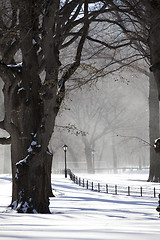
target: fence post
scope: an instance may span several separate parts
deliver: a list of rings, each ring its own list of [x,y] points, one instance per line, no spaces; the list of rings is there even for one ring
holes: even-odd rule
[[[117,185],[115,185],[115,193],[117,196]]]
[[[92,190],[94,190],[93,181],[92,183]]]
[[[130,196],[130,186],[128,186],[128,196]]]
[[[84,182],[84,178],[83,181],[83,188],[85,186]]]
[[[106,193],[108,193],[108,184],[106,184]]]
[[[98,183],[98,192],[100,192],[100,183]]]
[[[72,178],[71,173],[72,175],[71,171],[69,175],[71,180],[72,180]]]
[[[70,175],[70,179],[75,183],[80,185],[78,186],[82,186],[85,187],[85,181],[83,178],[81,181],[81,178],[76,176],[75,175],[69,168],[68,170],[68,174]],[[119,194],[118,193],[118,187],[119,186],[115,185],[115,195]],[[153,197],[156,198],[156,189],[154,186],[153,191]],[[142,198],[143,194],[143,187],[140,187],[140,195]],[[129,185],[128,188],[128,195],[126,196],[130,196],[131,194],[131,189]],[[86,188],[89,189],[89,182],[90,181],[86,180]],[[106,193],[110,192],[109,191],[109,187],[107,183],[106,185]],[[94,190],[94,182],[91,182],[91,190]],[[97,187],[99,188],[97,189],[99,193],[100,191],[100,184],[99,182]]]
[[[156,191],[154,186],[154,198],[156,198]]]

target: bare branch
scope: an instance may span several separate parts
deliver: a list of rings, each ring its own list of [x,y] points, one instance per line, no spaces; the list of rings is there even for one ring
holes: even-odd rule
[[[9,47],[8,47],[4,53],[3,58],[3,60],[5,64],[9,64],[13,59],[16,52],[18,51],[20,44],[19,40],[14,41]]]
[[[4,137],[2,138],[0,138],[0,144],[2,145],[6,145],[11,144],[11,137],[6,138]]]
[[[0,122],[0,128],[4,130],[5,130],[4,124],[4,120],[3,120],[1,121]]]
[[[139,137],[133,136],[127,136],[119,135],[118,133],[117,137],[120,137],[133,139],[137,139],[143,142],[151,147],[155,148],[153,147],[155,146],[145,140]]]
[[[108,48],[110,49],[114,49],[121,48],[127,46],[129,46],[131,43],[131,41],[127,39],[126,38],[126,43],[122,44],[117,44],[117,46],[115,45],[116,46],[107,43],[103,41],[96,39],[93,38],[88,36],[87,39],[91,41],[95,42],[101,45],[103,45]]]

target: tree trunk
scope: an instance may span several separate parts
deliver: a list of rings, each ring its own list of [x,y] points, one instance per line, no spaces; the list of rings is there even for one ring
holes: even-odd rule
[[[44,55],[46,67],[46,75],[45,84],[41,82],[38,66],[39,65],[36,46],[34,42],[37,37],[38,31],[34,31],[37,27],[37,22],[29,20],[26,23],[26,19],[37,19],[37,9],[31,10],[30,2],[24,1],[24,9],[22,8],[19,14],[19,20],[21,24],[20,33],[21,42],[22,62],[23,60],[22,69],[21,80],[18,86],[16,86],[13,92],[12,110],[11,113],[12,121],[15,127],[9,125],[8,129],[7,129],[11,136],[11,148],[12,170],[13,181],[12,192],[12,201],[11,206],[19,212],[24,213],[49,213],[49,197],[52,196],[51,183],[51,176],[52,154],[48,151],[48,147],[55,124],[55,119],[58,112],[58,105],[56,97],[57,89],[57,82],[58,66],[56,57],[54,53],[54,44],[47,44],[50,42],[48,38],[52,38],[53,40],[52,34],[45,34],[44,49]]]
[[[116,147],[115,142],[115,138],[113,135],[112,140],[112,147],[113,161],[113,165],[114,173],[117,173],[117,158]]]
[[[79,156],[77,156],[77,155],[70,147],[68,150],[72,158],[72,160],[74,165],[73,169],[74,168],[78,169],[79,165],[78,160],[79,162]]]
[[[51,188],[51,176],[52,154],[48,150],[44,151],[40,151],[35,148],[31,154],[26,155],[25,152],[28,146],[24,146],[18,139],[14,138],[15,141],[11,143],[12,149],[11,147],[12,161],[12,174],[13,178],[12,193],[12,201],[11,206],[19,212],[22,213],[50,213],[49,206],[49,197],[53,196]],[[23,158],[25,154],[27,157]],[[31,146],[34,148],[34,145]],[[19,159],[23,159],[19,161]],[[23,149],[22,146],[23,145]]]
[[[12,190],[12,201],[11,206],[19,212],[23,213],[49,213],[49,198],[52,194],[51,185],[51,174],[52,156],[47,149],[54,129],[56,117],[65,94],[65,83],[76,70],[79,67],[84,43],[88,33],[89,24],[88,17],[88,1],[84,1],[84,22],[81,33],[79,37],[80,38],[74,58],[73,63],[68,67],[62,66],[63,72],[59,72],[59,68],[61,64],[59,55],[62,48],[66,43],[67,36],[65,30],[70,37],[70,27],[66,27],[67,20],[71,24],[69,16],[80,3],[71,1],[66,7],[66,11],[63,12],[63,6],[60,13],[60,1],[45,1],[45,4],[41,4],[40,1],[27,1],[23,0],[19,3],[9,4],[10,10],[8,13],[9,23],[3,25],[4,18],[1,14],[3,29],[2,39],[9,39],[4,42],[5,48],[1,55],[0,68],[0,74],[4,83],[3,91],[4,95],[4,105],[5,109],[4,120],[0,122],[0,127],[5,130],[10,134],[11,148],[12,172],[13,181]],[[20,61],[15,59],[20,52]],[[43,71],[45,72],[44,79],[41,79]],[[68,9],[71,4],[71,13]],[[8,144],[8,138],[4,141]],[[79,7],[79,12],[82,6]],[[3,137],[0,142],[3,142]]]
[[[153,145],[154,145],[154,143],[155,139],[159,138],[159,108],[158,93],[156,83],[153,75],[151,72],[149,80],[149,136],[151,145]],[[150,168],[148,181],[155,182],[159,182],[160,176],[160,157],[155,151],[153,147],[151,146],[150,149]]]
[[[95,173],[94,162],[94,160],[92,154],[92,150],[90,145],[86,138],[82,138],[83,142],[85,146],[85,152],[87,167],[87,172],[93,174]]]
[[[158,98],[160,101],[160,52],[159,48],[160,36],[160,27],[158,23],[160,15],[160,10],[159,6],[160,6],[158,1],[155,1],[155,4],[151,3],[148,10],[151,11],[151,26],[149,39],[149,43],[151,60],[151,65],[150,69],[153,73],[157,88],[158,92]],[[150,101],[150,105],[153,100],[153,107],[154,108],[150,107],[150,122],[154,123],[150,129],[150,131],[153,131],[151,130],[152,128],[154,132],[150,132],[150,140],[151,144],[153,144],[155,139],[156,139],[158,135],[159,138],[159,115],[158,117],[159,112],[159,108],[157,98],[157,91],[152,89],[152,90],[150,88],[150,94],[152,93],[151,91],[154,91],[155,96],[153,97],[155,98]],[[157,159],[160,157],[155,156],[155,152],[154,154],[152,149],[150,157],[151,159],[150,168],[149,181],[159,181],[160,177],[160,160]],[[150,84],[154,83],[154,82],[151,77],[151,79]]]
[[[18,212],[26,213],[48,213],[50,212],[49,207],[49,193],[48,189],[49,183],[49,172],[48,172],[50,164],[50,160],[47,154],[48,153],[40,153],[42,154],[37,154],[32,157],[28,162],[27,158],[26,161],[20,162],[17,164],[17,168],[16,181],[18,193],[18,198],[16,202]]]

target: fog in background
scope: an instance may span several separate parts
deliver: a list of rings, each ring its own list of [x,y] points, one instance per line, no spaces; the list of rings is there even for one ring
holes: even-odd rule
[[[136,50],[129,47],[125,47],[119,50],[109,49],[105,50],[103,46],[86,41],[83,51],[81,65],[78,71],[70,81],[68,86],[66,86],[66,94],[65,99],[56,120],[56,127],[50,142],[50,149],[53,153],[53,162],[52,171],[55,172],[64,169],[64,156],[63,145],[68,144],[67,157],[67,167],[77,172],[99,172],[113,170],[116,172],[118,168],[124,168],[135,167],[140,168],[149,166],[149,145],[144,143],[141,139],[149,142],[149,115],[148,106],[149,84],[148,77],[140,72],[139,68],[145,69],[149,68],[142,62],[135,62],[135,66],[128,64],[136,59],[137,54]],[[108,43],[113,43],[114,39],[121,42],[121,36],[119,28],[111,24],[101,23],[93,23],[90,27],[91,35],[98,39],[99,37]],[[10,146],[6,146],[0,145],[0,173],[6,173],[11,171],[10,150]],[[64,65],[63,67],[67,68],[69,63],[73,62],[74,53],[77,42],[75,41],[69,48],[62,50],[60,58],[63,58]],[[122,62],[126,62],[129,66],[111,74],[106,74],[110,71],[114,71]],[[4,115],[3,100],[3,94],[0,94],[0,116],[2,120]],[[75,84],[79,85],[88,78],[93,80],[85,85],[74,89]],[[4,131],[0,130],[0,137],[8,135]],[[96,67],[101,71],[97,74],[104,76],[97,78]],[[16,56],[21,63],[21,55],[19,51]],[[113,58],[117,59],[118,63],[112,65]],[[0,92],[4,86],[0,80]],[[43,73],[40,79],[44,79]]]
[[[61,112],[57,118],[56,124],[57,126],[50,143],[50,150],[54,153],[53,166],[53,172],[59,169],[64,169],[64,156],[63,145],[68,144],[67,157],[67,167],[76,172],[99,172],[113,170],[115,172],[120,168],[128,168],[133,167],[140,168],[149,166],[149,145],[141,140],[149,141],[148,91],[149,85],[148,77],[137,71],[136,68],[126,68],[118,72],[110,74],[103,78],[95,84],[88,84],[78,89],[70,91],[67,96],[62,107]],[[84,131],[86,135],[84,137]]]
[[[138,138],[148,141],[149,137],[148,96],[148,90],[149,86],[148,77],[139,72],[133,68],[126,68],[120,71],[110,74],[93,83],[89,83],[79,88],[67,92],[65,100],[56,121],[56,127],[50,143],[50,150],[54,153],[52,169],[55,172],[64,169],[64,156],[63,145],[68,144],[67,157],[67,167],[76,172],[100,172],[116,170],[120,168],[126,168],[135,167],[140,168],[149,166],[149,146]],[[6,173],[11,172],[10,150],[10,146],[0,145],[0,173]],[[1,118],[2,120],[4,115],[3,104],[3,97],[1,93],[0,100]],[[7,136],[7,133],[1,130],[1,136]],[[2,91],[3,86],[2,81],[0,87]]]

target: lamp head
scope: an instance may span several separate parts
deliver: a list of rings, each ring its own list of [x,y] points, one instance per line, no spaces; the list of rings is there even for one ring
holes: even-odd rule
[[[63,146],[64,151],[67,151],[68,147],[66,144]]]
[[[95,153],[95,150],[92,150],[92,155],[96,154]]]

